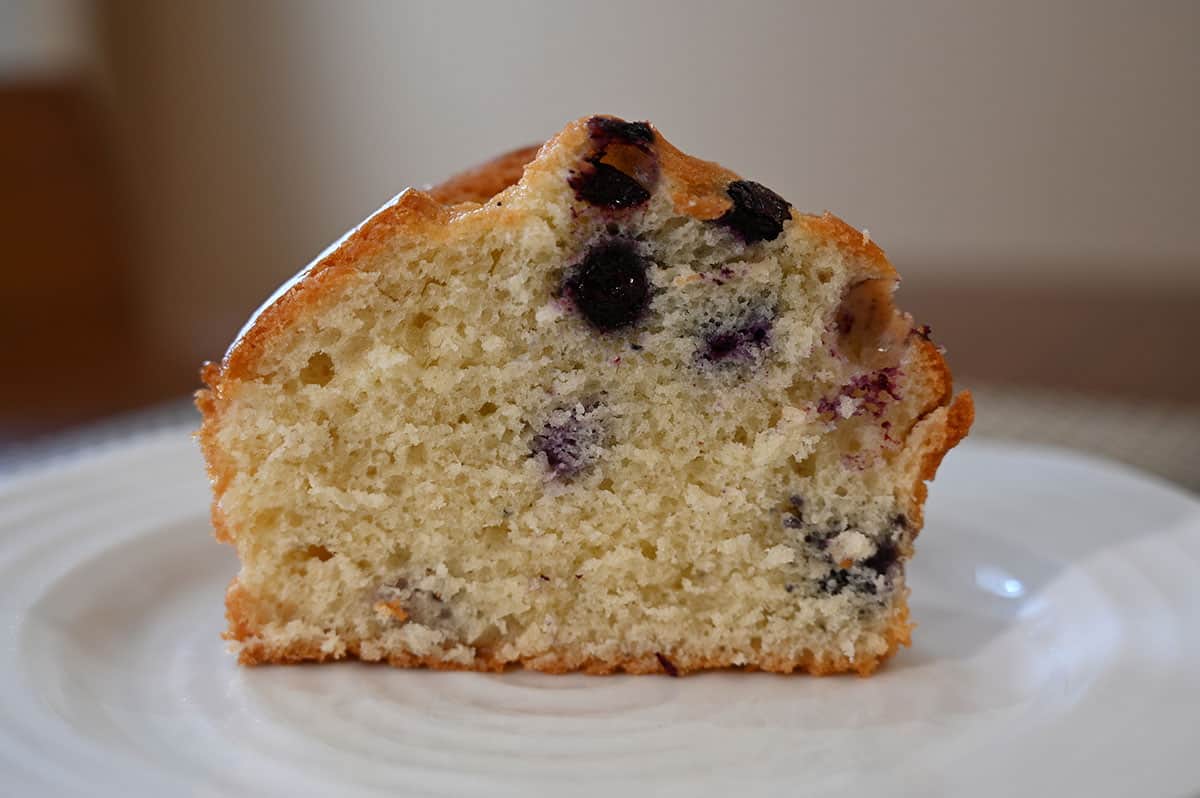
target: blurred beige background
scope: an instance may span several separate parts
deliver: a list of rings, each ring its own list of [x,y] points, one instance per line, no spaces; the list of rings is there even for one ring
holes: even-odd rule
[[[571,118],[600,111],[653,121],[677,146],[769,184],[803,210],[829,209],[870,230],[905,277],[901,301],[932,322],[958,371],[971,377],[1175,399],[1192,398],[1200,385],[1195,355],[1183,349],[1200,317],[1200,2],[838,3],[632,1],[603,3],[123,2],[0,0],[0,108],[35,109],[43,127],[9,123],[0,142],[36,188],[0,187],[2,207],[28,208],[30,192],[47,192],[46,212],[91,214],[91,232],[7,221],[7,236],[34,240],[2,264],[9,332],[22,338],[70,291],[89,332],[67,333],[55,351],[78,349],[81,333],[94,341],[73,369],[89,387],[62,387],[53,373],[27,386],[25,407],[6,409],[9,430],[36,430],[189,390],[199,361],[217,357],[252,309],[294,270],[403,187],[429,183],[507,148],[544,139]],[[113,399],[86,408],[61,398],[106,392],[123,380]],[[46,254],[47,235],[78,240],[58,255],[65,267]],[[44,150],[59,127],[73,154]],[[97,328],[115,314],[124,329],[104,339]],[[62,186],[45,187],[51,166]]]

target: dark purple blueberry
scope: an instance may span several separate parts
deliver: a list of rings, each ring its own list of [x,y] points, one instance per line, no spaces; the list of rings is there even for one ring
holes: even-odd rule
[[[595,159],[589,159],[588,164],[581,172],[570,178],[568,182],[575,191],[578,199],[600,207],[619,209],[635,207],[649,201],[650,193],[637,180],[612,166]]]
[[[758,317],[744,323],[740,326],[733,329],[722,329],[706,334],[700,354],[701,359],[713,363],[728,361],[750,361],[770,343],[771,321],[766,318]]]
[[[641,318],[650,302],[650,285],[647,276],[648,264],[627,240],[614,239],[595,245],[569,276],[564,285],[564,291],[584,316],[601,332],[608,332],[632,325]]]
[[[896,544],[888,539],[879,544],[876,551],[873,555],[862,562],[862,566],[878,574],[883,575],[898,561],[900,553]]]
[[[734,181],[727,186],[726,191],[733,203],[731,208],[715,221],[730,229],[747,243],[773,240],[781,234],[784,224],[791,216],[789,203],[777,194],[758,183],[750,181]]]
[[[657,181],[658,168],[657,160],[651,150],[654,139],[653,131],[647,123],[626,121],[607,117],[593,117],[587,122],[594,150],[579,172],[574,174],[568,181],[579,199],[597,207],[617,210],[637,207],[647,202],[652,194],[645,184]],[[618,166],[605,161],[610,149],[619,145],[624,149],[616,154]]]
[[[612,140],[635,146],[644,151],[654,142],[654,133],[648,122],[628,122],[621,119],[610,117],[594,116],[588,120],[589,133],[593,140],[602,148],[606,147]]]
[[[586,410],[581,413],[579,408],[556,410],[533,438],[531,444],[531,451],[533,455],[541,454],[545,456],[547,464],[555,476],[564,479],[569,479],[584,471],[595,462],[597,450],[603,440],[603,429],[598,420],[589,416],[590,411]]]

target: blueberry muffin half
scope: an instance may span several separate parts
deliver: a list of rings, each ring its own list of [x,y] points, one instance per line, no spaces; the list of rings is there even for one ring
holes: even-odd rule
[[[205,366],[200,437],[213,485],[215,535],[236,547],[242,568],[227,592],[228,637],[246,664],[354,657],[402,666],[496,670],[514,664],[545,671],[671,673],[730,666],[782,671],[869,673],[910,637],[905,566],[921,523],[926,481],[972,422],[971,396],[952,394],[950,373],[928,333],[891,303],[897,276],[878,246],[834,216],[801,214],[770,188],[675,150],[650,124],[597,116],[572,123],[537,151],[517,151],[429,191],[406,190],[302,271],[255,315],[220,363]]]

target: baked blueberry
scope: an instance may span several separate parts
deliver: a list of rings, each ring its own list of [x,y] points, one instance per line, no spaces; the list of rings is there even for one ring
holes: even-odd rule
[[[646,150],[654,141],[654,133],[648,122],[628,122],[619,118],[595,116],[588,120],[589,133],[594,141],[603,148],[613,141],[617,141]]]
[[[616,210],[636,207],[648,201],[651,195],[648,187],[657,181],[658,169],[657,158],[651,150],[655,135],[647,123],[626,121],[607,117],[592,117],[587,123],[593,146],[593,153],[584,160],[584,166],[567,181],[575,191],[577,198],[594,206]]]
[[[782,231],[784,222],[790,218],[790,204],[776,193],[756,182],[740,180],[729,183],[725,190],[733,202],[732,207],[715,221],[727,227],[747,243],[774,240]]]
[[[899,549],[893,541],[885,540],[879,544],[876,551],[873,555],[862,562],[862,566],[881,575],[885,574],[899,559]]]
[[[631,242],[615,238],[593,246],[582,261],[568,277],[564,285],[564,292],[594,327],[604,333],[632,325],[642,317],[651,300],[650,284],[647,275],[648,262],[636,252]]]
[[[575,191],[577,198],[590,204],[601,207],[619,209],[635,207],[648,201],[651,193],[632,177],[612,166],[594,158],[588,160],[588,165],[579,173],[570,178],[568,182]]]

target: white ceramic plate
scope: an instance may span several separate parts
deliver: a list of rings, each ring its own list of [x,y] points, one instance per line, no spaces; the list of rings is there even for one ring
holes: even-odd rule
[[[950,455],[931,493],[927,524],[911,574],[916,641],[871,680],[716,673],[683,678],[432,673],[347,664],[318,667],[239,669],[220,643],[223,587],[237,567],[231,549],[214,543],[207,529],[207,489],[198,455],[185,433],[167,431],[0,484],[0,795],[164,795],[616,795],[634,789],[659,795],[911,795],[994,795],[1183,796],[1200,790],[1200,501],[1185,492],[1111,464],[1048,450],[969,441]]]

